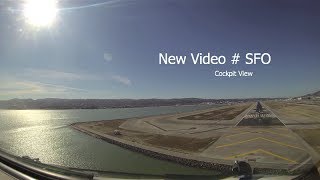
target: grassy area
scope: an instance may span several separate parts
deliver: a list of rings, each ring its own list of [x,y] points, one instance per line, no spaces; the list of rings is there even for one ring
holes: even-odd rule
[[[320,129],[294,129],[293,131],[299,135],[301,137],[311,146],[319,153],[320,153]]]
[[[192,115],[178,118],[178,119],[189,120],[231,120],[233,119],[244,111],[248,108],[249,108],[249,105],[244,105],[240,106],[234,106],[221,109],[219,109],[208,112],[197,114]]]
[[[195,138],[176,136],[172,136],[156,134],[144,133],[139,132],[135,131],[129,131],[118,127],[127,120],[107,120],[109,121],[93,122],[89,122],[84,126],[86,126],[95,131],[99,132],[120,138],[130,141],[135,142],[142,144],[169,150],[183,152],[198,152],[205,148],[210,144],[216,141],[220,137],[204,138]],[[120,130],[121,135],[114,135],[114,130]]]
[[[117,120],[108,120],[97,122],[88,122],[84,125],[86,126],[93,130],[101,132],[105,132],[107,134],[113,135],[113,132],[116,128],[117,130],[119,126],[127,120],[121,119]]]
[[[320,120],[320,106],[312,105],[299,104],[284,102],[267,102],[266,104],[271,108],[274,110],[278,111],[281,117],[289,118],[300,119]]]

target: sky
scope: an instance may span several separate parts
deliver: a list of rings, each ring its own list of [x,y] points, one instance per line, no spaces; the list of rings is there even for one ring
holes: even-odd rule
[[[5,0],[0,2],[0,99],[23,98],[147,98],[182,98],[186,97],[209,98],[296,97],[319,90],[320,64],[320,20],[320,1],[268,0],[211,0],[122,0],[80,0],[58,1],[58,9],[55,21],[50,27],[35,27],[27,23],[23,11],[23,2]],[[159,53],[165,52],[174,55],[184,55],[201,52],[230,57],[236,52],[241,53],[242,61],[236,65],[196,65],[189,63],[182,65],[159,65]],[[269,65],[246,65],[242,55],[251,52],[269,52],[273,59]],[[254,77],[240,77],[230,78],[214,76],[214,70],[243,70],[255,72]]]

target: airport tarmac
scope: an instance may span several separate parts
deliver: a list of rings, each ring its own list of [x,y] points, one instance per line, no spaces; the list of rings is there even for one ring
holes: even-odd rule
[[[289,128],[286,124],[290,120],[282,121],[267,104],[262,103],[263,111],[260,115],[256,113],[256,109],[257,103],[247,103],[186,113],[129,119],[124,122],[117,128],[121,131],[122,135],[116,137],[145,146],[149,146],[153,149],[166,150],[162,152],[170,155],[181,156],[200,161],[232,165],[235,160],[243,160],[248,162],[254,168],[280,169],[290,171],[298,170],[302,171],[311,167],[319,161],[319,154],[306,142]],[[194,148],[187,151],[183,145],[179,148],[179,143],[189,141],[195,142],[189,146],[199,146],[199,149]],[[95,134],[94,126],[91,122],[90,126],[83,128]],[[164,142],[159,143],[164,136],[166,138]],[[184,141],[178,142],[181,138],[186,138]],[[201,147],[197,141],[201,141]],[[171,144],[165,142],[171,142]]]
[[[244,160],[257,167],[268,167],[286,169],[294,169],[302,167],[311,166],[313,165],[312,157],[309,152],[313,150],[306,143],[282,123],[272,112],[266,105],[263,105],[264,109],[264,117],[266,120],[262,119],[261,122],[258,117],[253,117],[255,113],[255,109],[253,108],[232,128],[228,129],[228,132],[221,136],[218,141],[217,141],[201,153],[200,156],[213,157],[218,159],[235,160]]]

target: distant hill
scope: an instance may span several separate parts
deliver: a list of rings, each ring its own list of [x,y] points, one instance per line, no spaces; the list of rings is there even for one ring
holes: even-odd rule
[[[205,104],[216,104],[233,103],[249,101],[257,101],[263,99],[208,99],[192,98],[170,99],[64,99],[49,98],[45,99],[35,99],[37,100],[29,99],[18,99],[4,100],[0,101],[0,109],[95,109],[118,108],[128,108],[139,107],[162,106],[188,105]]]
[[[303,96],[304,97],[320,97],[320,91],[316,91],[318,92],[311,93]]]

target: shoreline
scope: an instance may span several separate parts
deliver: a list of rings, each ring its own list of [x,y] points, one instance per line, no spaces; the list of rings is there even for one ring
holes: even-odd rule
[[[225,106],[230,104],[209,104],[211,105],[205,104],[187,104],[185,105],[168,105],[150,106],[146,106],[128,107],[117,107],[99,108],[60,108],[62,109],[56,108],[27,108],[23,109],[13,108],[0,108],[0,110],[104,110],[121,109],[127,109],[142,108],[165,107],[177,107],[200,106]]]
[[[220,172],[226,172],[223,174],[227,174],[229,175],[233,172],[231,171],[232,167],[231,165],[218,164],[209,162],[194,160],[196,159],[190,159],[183,157],[176,156],[165,153],[160,152],[155,150],[157,148],[137,147],[139,146],[133,144],[133,142],[124,142],[127,141],[116,137],[115,137],[108,135],[99,135],[98,133],[94,133],[78,126],[76,126],[83,123],[74,123],[69,126],[83,133],[87,134],[96,138],[101,139],[107,142],[135,152],[141,153],[147,156],[158,159],[163,160],[165,160],[183,165],[190,167],[199,168],[203,169],[216,170]],[[146,146],[144,145],[139,145],[142,146]],[[166,151],[168,150],[164,150],[162,151]],[[217,165],[219,166],[221,167],[217,167]],[[176,153],[178,152],[173,152]]]
[[[225,161],[221,160],[215,160],[215,162],[211,161],[204,157],[197,157],[191,154],[180,153],[154,147],[144,145],[133,142],[123,139],[109,135],[91,131],[85,128],[86,127],[81,127],[81,124],[85,124],[85,122],[78,122],[70,125],[70,127],[76,130],[91,136],[105,141],[108,143],[113,144],[131,151],[135,152],[140,153],[149,157],[157,159],[171,162],[190,167],[210,170],[214,170],[223,175],[233,175],[232,169],[232,165]],[[261,168],[256,167],[252,169],[254,169],[254,173],[272,174],[287,175],[294,175],[302,172],[291,171],[291,172],[285,169],[281,169]]]

